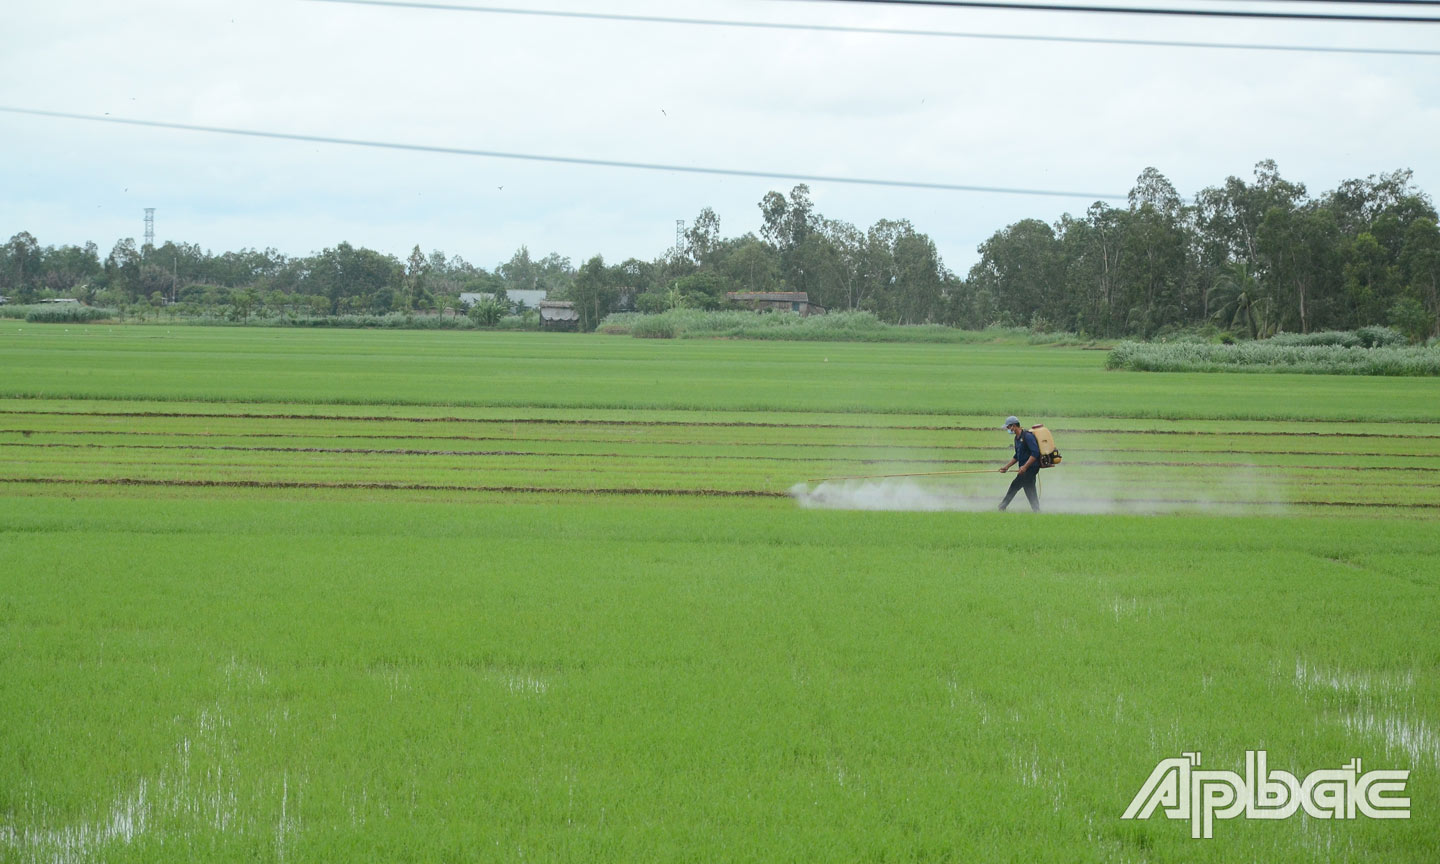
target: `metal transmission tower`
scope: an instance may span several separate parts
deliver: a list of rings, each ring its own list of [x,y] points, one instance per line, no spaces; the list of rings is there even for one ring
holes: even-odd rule
[[[682,256],[684,249],[684,239],[685,221],[677,218],[676,223],[674,253],[674,257],[677,259]]]
[[[155,208],[144,208],[144,246],[153,248],[155,239],[154,228],[154,220]]]

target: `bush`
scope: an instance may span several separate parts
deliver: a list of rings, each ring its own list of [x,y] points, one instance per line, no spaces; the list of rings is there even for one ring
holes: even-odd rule
[[[507,306],[494,299],[483,299],[471,306],[468,315],[469,319],[479,326],[490,327],[496,326],[506,314]]]
[[[6,304],[0,306],[0,319],[24,320],[30,311],[52,308],[48,305]]]
[[[1389,312],[1389,320],[1412,343],[1418,344],[1424,342],[1432,327],[1432,318],[1419,298],[1406,296],[1399,299],[1394,303]]]
[[[662,292],[646,292],[638,296],[635,300],[635,305],[640,313],[651,314],[656,314],[666,311],[671,305],[668,298]]]
[[[638,338],[675,338],[677,331],[676,323],[669,317],[664,315],[647,315],[630,325],[629,334]]]
[[[1305,334],[1279,333],[1265,341],[1270,344],[1282,346],[1329,346],[1371,348],[1403,345],[1408,341],[1403,334],[1388,327],[1376,326],[1368,326],[1352,331],[1319,331]]]
[[[1022,328],[988,328],[983,331],[964,331],[936,324],[898,325],[885,323],[868,311],[848,311],[805,317],[786,312],[756,312],[744,310],[709,311],[690,308],[678,308],[656,314],[616,313],[605,318],[597,330],[610,334],[626,334],[639,338],[726,338],[768,340],[961,343],[1005,342],[1052,345],[1071,344],[1089,344],[1090,340],[1068,333],[1034,333]]]
[[[503,330],[520,330],[535,329],[538,325],[538,313],[528,310],[520,315],[508,315],[500,319],[496,325],[496,329]]]
[[[1232,345],[1211,345],[1196,343],[1146,343],[1124,342],[1115,346],[1107,357],[1106,368],[1139,371],[1194,372],[1273,372],[1391,376],[1440,376],[1440,347],[1397,347],[1390,345],[1372,348],[1338,345],[1280,345],[1273,340]]]
[[[342,315],[301,315],[285,314],[273,317],[253,316],[246,320],[236,320],[223,316],[209,315],[181,318],[167,324],[199,326],[250,326],[351,329],[468,330],[476,329],[476,325],[464,316],[419,315],[394,313],[385,315],[346,314]]]
[[[24,317],[26,323],[84,323],[118,318],[119,312],[114,309],[66,304],[64,305],[47,305],[29,308]]]

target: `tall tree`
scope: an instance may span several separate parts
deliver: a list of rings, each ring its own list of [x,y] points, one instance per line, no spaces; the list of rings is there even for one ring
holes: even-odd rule
[[[539,286],[541,272],[539,266],[532,260],[527,246],[522,245],[507,262],[499,265],[495,272],[507,290],[536,290]]]
[[[35,237],[27,231],[21,231],[11,237],[3,249],[3,266],[0,270],[0,286],[27,302],[37,289],[43,256],[42,251]]]
[[[1384,320],[1385,312],[1389,308],[1396,293],[1398,278],[1397,268],[1391,266],[1386,250],[1372,233],[1364,230],[1344,245],[1342,254],[1345,296],[1348,306],[1346,320],[1348,326],[1355,327]]]
[[[1234,176],[1229,177],[1222,186],[1203,189],[1196,197],[1197,224],[1206,242],[1217,246],[1221,253],[1214,263],[1218,266],[1228,260],[1243,261],[1255,268],[1260,263],[1259,234],[1261,224],[1273,207],[1292,212],[1305,197],[1305,186],[1283,180],[1274,160],[1263,160],[1254,167],[1254,184],[1248,184]]]
[[[752,234],[747,234],[731,243],[724,259],[723,273],[737,291],[760,292],[777,290],[780,279],[780,267],[778,255],[770,245],[762,242]]]
[[[1430,318],[1430,334],[1440,336],[1440,229],[1434,217],[1415,219],[1407,229],[1401,259],[1402,274],[1410,295],[1421,301]]]
[[[969,281],[976,290],[985,292],[993,301],[999,323],[1026,326],[1037,316],[1041,316],[1062,289],[1064,269],[1061,254],[1062,248],[1051,226],[1039,220],[1025,219],[999,231],[979,246],[980,258],[970,270]]]
[[[405,309],[423,308],[431,304],[424,301],[428,296],[427,282],[431,269],[430,261],[423,253],[420,246],[416,244],[406,262],[404,272],[404,292],[402,296]]]
[[[1322,325],[1342,323],[1333,318],[1334,304],[1326,301],[1333,297],[1340,246],[1340,234],[1332,211],[1312,202],[1296,208],[1278,204],[1269,210],[1260,226],[1258,246],[1270,295],[1279,305],[1278,325],[1283,328],[1309,332],[1318,322]]]
[[[1132,332],[1150,337],[1161,328],[1182,324],[1186,319],[1188,292],[1193,281],[1189,255],[1190,244],[1185,228],[1186,214],[1180,197],[1170,182],[1154,168],[1146,168],[1129,194],[1130,209],[1119,266],[1119,287],[1123,296],[1127,327]]]
[[[125,238],[116,243],[106,260],[104,267],[104,276],[108,287],[122,293],[132,300],[137,299],[140,295],[140,282],[142,258],[133,238]]]
[[[41,256],[39,273],[40,285],[44,290],[65,294],[77,293],[76,288],[94,289],[88,284],[103,272],[96,245],[92,242],[81,247],[70,245],[57,248],[47,247]]]
[[[865,235],[849,222],[825,219],[821,224],[821,231],[826,241],[826,252],[820,268],[825,277],[825,289],[820,296],[820,302],[828,308],[858,309],[861,274],[865,249]]]
[[[793,290],[805,290],[805,264],[810,262],[796,252],[817,232],[821,219],[815,211],[808,185],[799,184],[792,188],[788,198],[773,190],[765,195],[759,205],[762,213],[761,237],[779,253],[782,280]]]
[[[393,257],[362,247],[354,247],[345,241],[332,249],[328,248],[307,260],[306,293],[321,294],[327,298],[331,313],[360,311],[372,305],[374,296],[387,288],[392,292],[403,288],[403,265]]]
[[[699,214],[685,233],[686,252],[696,265],[703,268],[712,267],[715,263],[714,258],[721,248],[720,219],[713,209],[706,207]]]
[[[584,331],[593,331],[604,317],[611,312],[618,298],[618,271],[605,265],[602,255],[596,255],[583,264],[575,274],[573,282],[569,287],[569,295],[579,316],[579,328]]]

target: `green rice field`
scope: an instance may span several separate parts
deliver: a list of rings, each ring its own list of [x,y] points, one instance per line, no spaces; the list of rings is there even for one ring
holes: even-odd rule
[[[1434,862],[1440,831],[1440,378],[1106,372],[1104,351],[1007,345],[738,342],[533,333],[326,331],[1,323],[0,355],[0,861],[479,861]],[[1194,840],[1185,821],[1119,818],[1159,760],[1202,751],[1205,768],[1241,770],[1247,749],[1300,776],[1360,759],[1368,769],[1409,769],[1410,819],[1217,821],[1213,839]],[[1009,479],[993,472],[1009,457],[1008,413],[1052,428],[1065,461],[1041,476],[1042,514],[992,512]]]

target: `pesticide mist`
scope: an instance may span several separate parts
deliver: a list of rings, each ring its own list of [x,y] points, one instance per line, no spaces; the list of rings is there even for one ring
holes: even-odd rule
[[[1041,512],[1075,514],[1112,514],[1155,515],[1185,512],[1196,512],[1223,515],[1278,515],[1288,510],[1286,490],[1278,484],[1267,480],[1257,467],[1215,471],[1203,477],[1188,476],[1178,482],[1168,479],[1163,472],[1126,469],[1124,475],[1093,469],[1056,469],[1040,475]],[[938,479],[893,478],[855,479],[796,484],[788,492],[802,507],[816,509],[895,511],[940,511],[981,512],[997,510],[1014,474]],[[1011,511],[1029,513],[1029,504],[1021,491],[1009,505]]]

